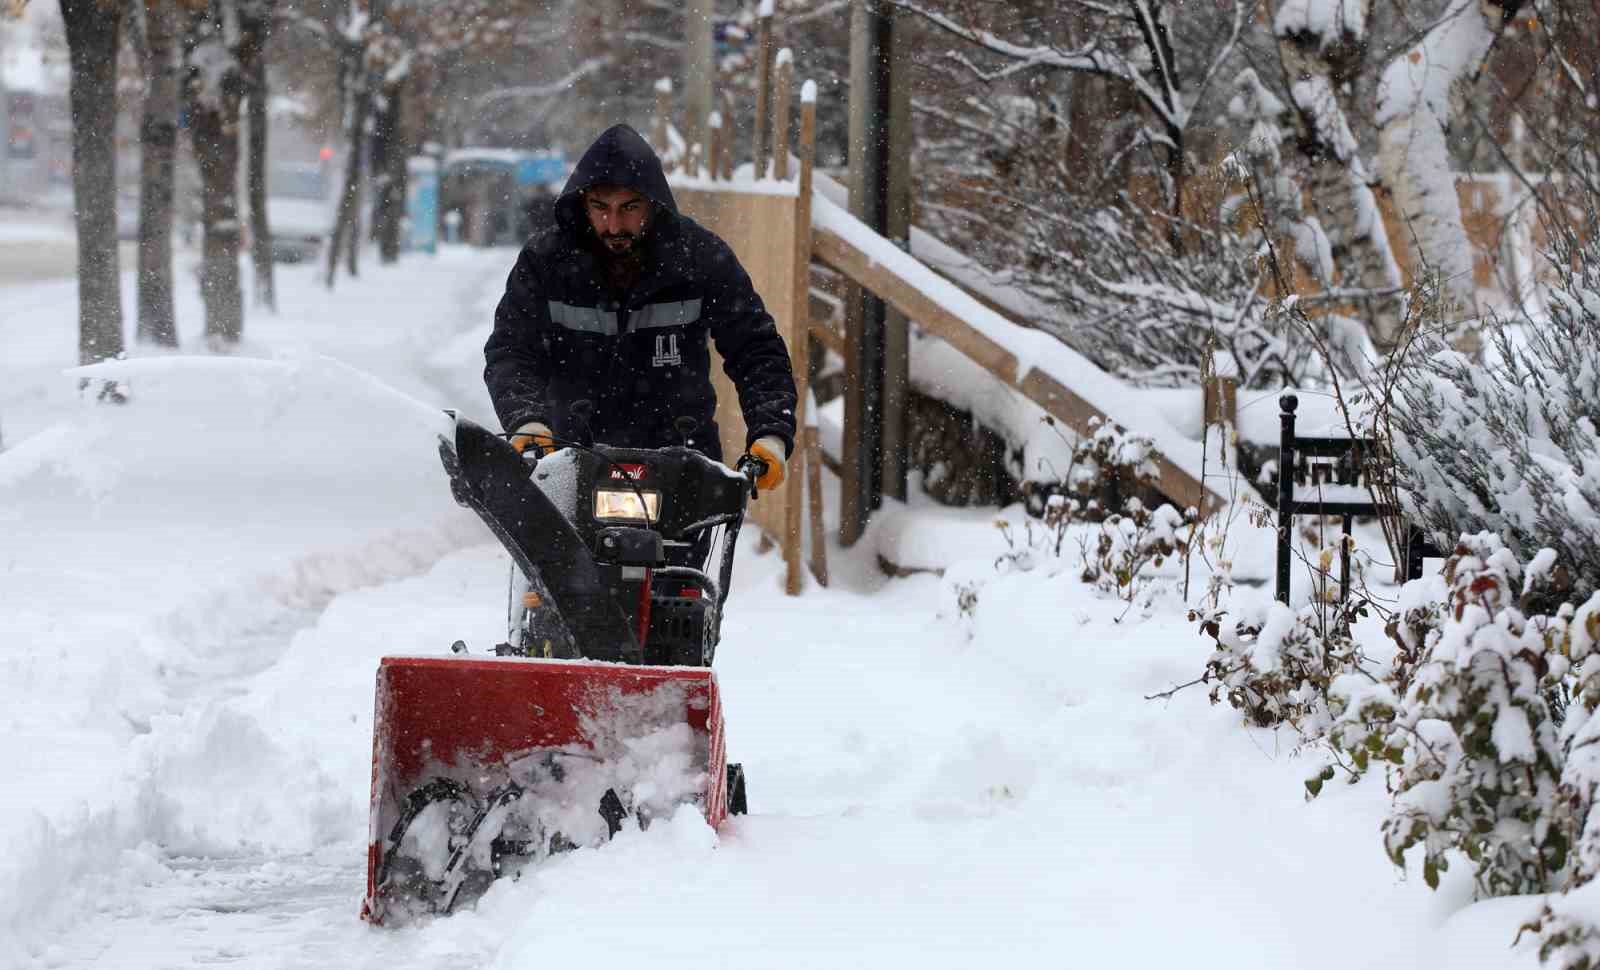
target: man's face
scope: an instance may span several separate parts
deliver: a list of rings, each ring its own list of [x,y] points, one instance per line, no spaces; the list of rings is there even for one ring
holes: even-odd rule
[[[599,186],[584,192],[584,208],[594,231],[608,251],[616,255],[625,255],[635,252],[646,226],[651,204],[639,193],[630,189],[614,186]]]

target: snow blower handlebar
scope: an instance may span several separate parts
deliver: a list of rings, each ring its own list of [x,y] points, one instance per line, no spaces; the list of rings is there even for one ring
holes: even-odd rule
[[[768,461],[746,452],[737,462],[736,469],[748,482],[750,499],[755,500],[759,498],[758,482],[768,471]]]

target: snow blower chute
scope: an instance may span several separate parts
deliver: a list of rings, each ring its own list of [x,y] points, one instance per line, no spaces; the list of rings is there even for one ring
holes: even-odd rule
[[[456,499],[479,514],[512,556],[507,639],[489,655],[470,655],[458,640],[451,655],[382,658],[377,679],[367,890],[361,916],[376,923],[451,912],[499,878],[558,851],[602,843],[628,823],[642,825],[694,803],[713,826],[745,809],[743,772],[726,762],[720,699],[712,667],[739,528],[760,467],[748,458],[736,472],[688,448],[622,449],[576,442],[536,461],[478,425],[457,418],[453,440],[441,439],[440,451]]]

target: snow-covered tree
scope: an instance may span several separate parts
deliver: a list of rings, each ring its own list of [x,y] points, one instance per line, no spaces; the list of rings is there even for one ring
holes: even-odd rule
[[[1444,299],[1455,317],[1475,320],[1477,300],[1470,245],[1455,184],[1448,140],[1464,119],[1462,106],[1474,98],[1473,86],[1502,27],[1517,15],[1523,0],[1453,0],[1441,18],[1420,40],[1385,66],[1378,89],[1376,121],[1380,131],[1379,169],[1395,200],[1398,218],[1406,230],[1400,233],[1415,266],[1429,266],[1439,273]],[[1469,323],[1453,341],[1460,349],[1476,354],[1480,345],[1476,332]]]
[[[1363,306],[1368,331],[1380,350],[1392,349],[1399,340],[1403,313],[1399,297],[1403,281],[1379,210],[1361,146],[1350,125],[1350,113],[1341,97],[1362,69],[1369,39],[1370,0],[1290,0],[1278,6],[1271,25],[1288,92],[1300,173],[1312,210],[1288,228],[1296,242],[1295,252],[1323,289],[1342,289]]]
[[[1394,413],[1399,481],[1409,513],[1441,539],[1486,530],[1499,536],[1524,559],[1544,547],[1554,548],[1573,571],[1576,592],[1585,594],[1600,586],[1600,373],[1600,238],[1591,231],[1586,238],[1557,233],[1552,264],[1558,280],[1549,292],[1548,318],[1492,323],[1493,351],[1485,363],[1450,349],[1436,336],[1417,343],[1411,365],[1402,369]]]

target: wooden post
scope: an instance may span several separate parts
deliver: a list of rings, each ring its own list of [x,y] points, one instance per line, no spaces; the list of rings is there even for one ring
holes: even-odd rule
[[[815,152],[816,84],[809,80],[802,86],[800,131],[798,149],[797,197],[795,255],[796,267],[792,305],[805,323],[795,328],[793,333],[802,334],[809,332],[810,263],[812,250],[811,229],[812,184]],[[826,587],[828,580],[820,469],[821,462],[814,416],[807,414],[815,404],[809,389],[800,404],[803,409],[798,417],[802,432],[796,447],[804,464],[805,491],[810,494],[806,506],[809,517],[811,547],[810,568],[819,583]],[[791,364],[799,374],[808,354],[809,340],[796,339],[790,346]],[[773,140],[783,157],[787,157],[787,90],[790,82],[784,80],[779,87],[786,92],[781,115],[784,119],[785,138]],[[802,490],[796,487],[790,494],[793,509],[801,509]],[[797,583],[791,580],[789,592],[798,593]],[[786,64],[788,74],[792,76],[792,65]]]
[[[874,228],[906,251],[910,250],[911,206],[910,157],[912,153],[908,16],[896,9],[882,13],[889,21],[887,95],[880,95],[889,112],[881,122],[888,130],[881,136],[885,142],[882,225]],[[881,398],[881,488],[884,495],[903,501],[907,498],[908,449],[907,413],[910,391],[910,318],[892,306],[885,306],[883,329],[883,370]]]
[[[723,97],[724,109],[721,116],[724,123],[724,133],[722,159],[722,180],[732,181],[733,176],[737,146],[733,120],[737,117],[736,106],[732,93],[725,90]]]
[[[791,105],[794,70],[792,52],[789,48],[784,48],[777,54],[777,67],[776,84],[773,101],[771,146],[774,155],[773,176],[780,181],[786,181],[789,176]]]
[[[847,298],[847,365],[853,372],[846,384],[842,498],[840,540],[850,546],[862,536],[871,513],[881,505],[883,460],[884,302],[859,286],[851,286]],[[890,18],[877,0],[854,0],[852,7],[850,58],[851,69],[849,122],[850,211],[872,230],[882,233],[887,227],[891,44]]]
[[[759,180],[767,177],[768,149],[769,105],[771,100],[773,77],[773,45],[772,26],[773,4],[761,3],[757,24],[757,97],[755,109],[753,140],[754,178]]]
[[[721,176],[724,148],[724,136],[721,112],[713,111],[708,115],[706,127],[709,133],[709,177],[713,182]]]
[[[803,430],[805,470],[808,496],[809,535],[811,544],[810,569],[819,584],[825,587],[829,584],[826,544],[826,531],[824,519],[824,497],[822,492],[820,447],[818,441],[818,428],[814,425],[808,425]]]
[[[1236,377],[1214,375],[1207,378],[1203,385],[1203,421],[1206,426],[1237,426],[1237,400],[1238,382]]]

